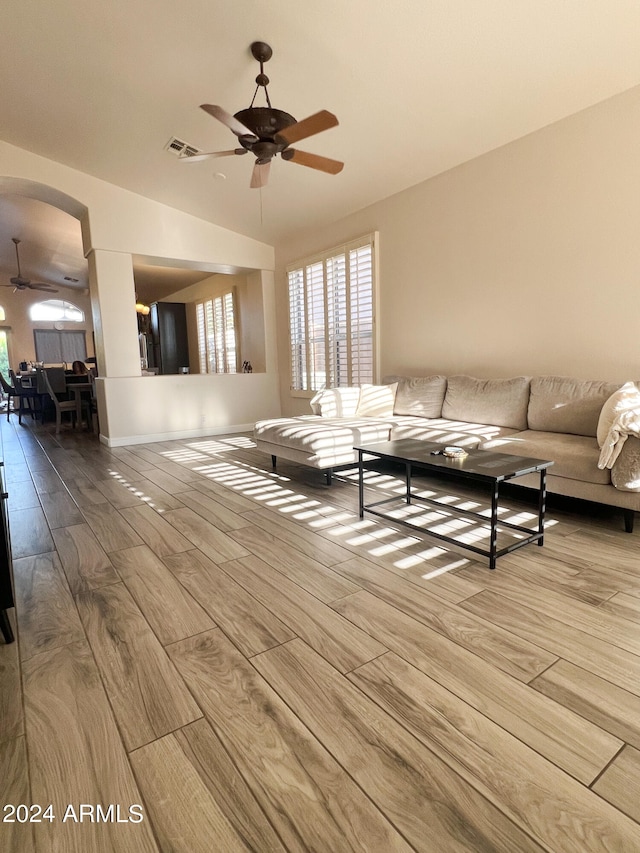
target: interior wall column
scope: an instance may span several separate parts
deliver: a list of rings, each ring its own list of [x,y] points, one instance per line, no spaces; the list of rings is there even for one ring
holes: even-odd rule
[[[122,377],[139,376],[141,372],[138,337],[137,316],[135,310],[135,289],[131,254],[94,249],[87,254],[96,352],[100,377]]]
[[[258,274],[261,278],[263,303],[264,321],[265,351],[266,371],[272,373],[278,373],[278,346],[276,314],[275,276],[272,270],[261,270]]]

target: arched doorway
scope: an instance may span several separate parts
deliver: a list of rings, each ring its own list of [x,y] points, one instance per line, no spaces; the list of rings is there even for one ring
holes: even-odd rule
[[[63,336],[71,329],[82,334],[89,355],[94,356],[92,311],[88,287],[88,264],[85,258],[81,222],[60,206],[49,203],[52,195],[48,188],[40,189],[39,195],[47,200],[34,197],[38,187],[29,182],[22,182],[23,195],[16,193],[17,181],[0,180],[0,297],[4,311],[4,332],[12,338],[7,357],[12,360],[9,366],[16,369],[19,362],[41,360],[37,351],[37,335],[47,330]],[[61,298],[80,305],[82,323],[66,323],[62,317],[40,317],[34,322],[33,307],[47,298]],[[17,289],[11,282],[19,273],[28,284]],[[78,212],[78,206],[63,199],[56,199],[65,208]]]

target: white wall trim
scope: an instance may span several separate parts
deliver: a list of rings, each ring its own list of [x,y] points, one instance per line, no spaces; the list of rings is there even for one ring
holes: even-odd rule
[[[254,422],[246,424],[232,425],[216,428],[208,428],[166,433],[125,436],[120,436],[116,438],[110,438],[102,434],[99,435],[100,442],[109,448],[157,442],[231,434],[253,432]]]

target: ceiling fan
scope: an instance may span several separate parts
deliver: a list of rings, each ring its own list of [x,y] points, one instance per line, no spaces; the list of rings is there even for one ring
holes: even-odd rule
[[[200,108],[224,124],[237,136],[240,147],[231,150],[182,156],[181,160],[194,162],[210,158],[245,154],[250,151],[256,158],[250,184],[251,188],[260,188],[267,184],[272,159],[279,153],[283,160],[292,162],[331,174],[338,174],[345,164],[336,160],[291,148],[291,144],[338,125],[338,119],[330,112],[323,110],[299,121],[286,112],[272,107],[267,88],[270,81],[264,73],[264,65],[272,56],[272,48],[264,42],[251,43],[252,56],[260,63],[260,72],[256,78],[256,89],[250,106],[232,115],[218,105],[202,104]],[[264,88],[267,107],[255,107],[254,103],[260,87]]]
[[[21,272],[18,245],[21,241],[15,237],[11,239],[15,245],[18,273],[16,276],[10,278],[10,284],[4,284],[0,286],[13,287],[13,292],[29,289],[53,293],[58,293],[57,289],[46,283],[33,283],[29,280],[23,277]]]

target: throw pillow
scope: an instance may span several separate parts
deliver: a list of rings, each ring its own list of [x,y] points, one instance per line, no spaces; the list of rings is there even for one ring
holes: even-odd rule
[[[442,417],[450,420],[506,427],[518,430],[527,430],[527,410],[530,392],[530,381],[528,377],[517,377],[505,379],[480,379],[465,375],[448,376],[446,392],[442,407]]]
[[[313,414],[318,414],[324,417],[351,417],[355,416],[360,397],[360,387],[340,387],[338,388],[326,389],[320,392],[311,400]]]
[[[600,448],[604,445],[610,430],[620,414],[631,410],[640,408],[640,391],[633,381],[629,381],[610,396],[603,405],[600,413],[597,428],[597,441]]]
[[[397,387],[397,383],[379,386],[371,385],[365,385],[361,386],[360,399],[356,412],[356,417],[391,417],[394,413],[394,406]]]
[[[440,418],[442,414],[442,407],[447,387],[447,378],[440,375],[433,375],[425,377],[387,377],[383,379],[384,384],[398,383],[394,407],[394,414],[427,418]]]
[[[324,389],[317,392],[310,401],[310,406],[311,410],[314,415],[320,415],[320,401],[324,392]]]

